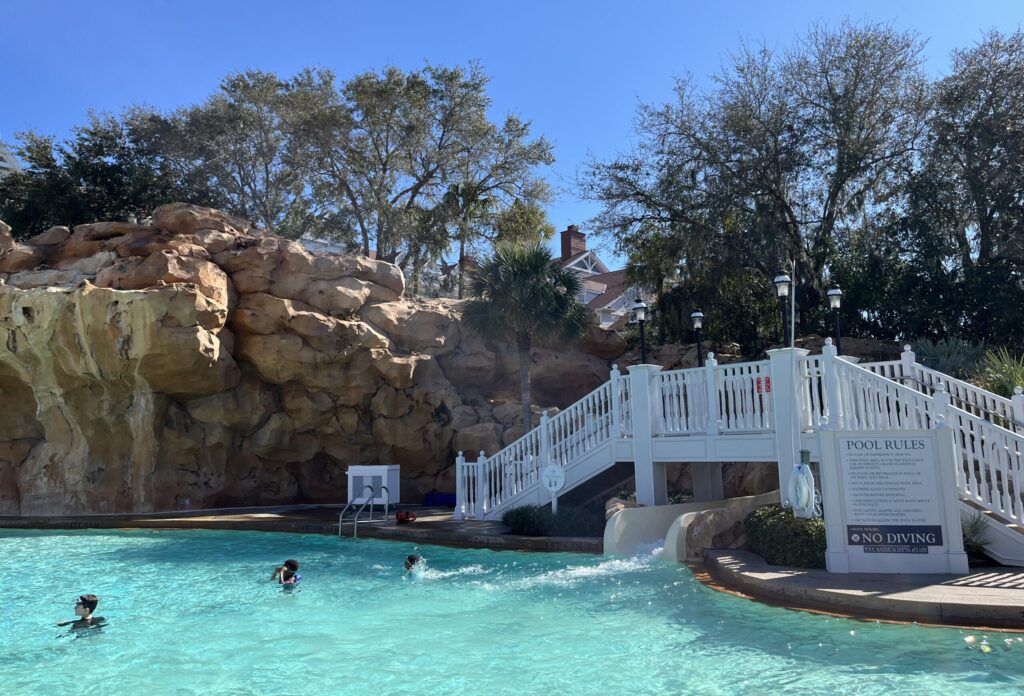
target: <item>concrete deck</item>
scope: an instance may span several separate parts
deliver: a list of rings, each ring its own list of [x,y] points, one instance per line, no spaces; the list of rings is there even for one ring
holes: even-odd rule
[[[792,608],[822,611],[827,613],[881,621],[910,621],[928,624],[1024,630],[1024,571],[1003,567],[972,570],[968,575],[860,574],[833,574],[823,570],[796,569],[769,565],[757,555],[746,551],[721,550],[705,552],[704,565],[713,587],[718,583],[727,590],[736,591],[755,599]]]
[[[264,508],[244,508],[170,513],[19,517],[0,516],[0,528],[65,529],[114,529],[135,528],[264,531],[337,535],[340,506],[317,506],[307,505]],[[387,523],[381,520],[381,508],[377,508],[377,521],[359,521],[358,537],[468,548],[486,548],[498,550],[568,552],[601,554],[603,547],[603,539],[584,537],[527,537],[508,534],[507,528],[499,522],[470,520],[455,522],[450,508],[426,508],[402,505],[400,509],[415,512],[418,518],[414,523],[402,525],[395,524],[393,511]],[[348,515],[342,532],[346,537],[353,534],[352,518]]]

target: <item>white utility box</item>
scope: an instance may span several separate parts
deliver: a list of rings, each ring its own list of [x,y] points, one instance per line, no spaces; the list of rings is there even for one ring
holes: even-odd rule
[[[392,506],[400,502],[400,465],[354,465],[347,468],[348,487],[348,502],[353,502],[361,504],[370,500],[370,491],[364,489],[370,485],[375,493],[372,502],[376,504],[384,504],[386,499]],[[386,493],[380,488],[387,487]]]

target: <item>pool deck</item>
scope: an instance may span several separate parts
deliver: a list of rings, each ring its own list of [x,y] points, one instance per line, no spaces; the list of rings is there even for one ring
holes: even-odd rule
[[[834,574],[823,570],[789,568],[769,565],[754,553],[737,550],[705,551],[703,568],[708,577],[699,578],[709,586],[777,605],[869,620],[905,622],[978,628],[994,628],[1024,631],[1024,570],[1004,567],[974,569],[966,575],[880,574]]]
[[[281,532],[337,535],[340,506],[303,505],[267,508],[246,508],[166,513],[20,517],[0,516],[0,528],[63,529],[122,529],[126,528],[231,530]],[[386,523],[381,518],[381,509],[377,508],[377,519],[359,521],[358,537],[467,548],[485,548],[497,550],[565,552],[600,554],[604,551],[602,538],[576,537],[528,537],[509,534],[505,526],[496,521],[453,520],[451,508],[428,508],[402,505],[400,509],[415,512],[417,519],[414,523],[401,525],[394,523],[394,510]],[[347,517],[343,530],[344,536],[353,536],[351,517]]]

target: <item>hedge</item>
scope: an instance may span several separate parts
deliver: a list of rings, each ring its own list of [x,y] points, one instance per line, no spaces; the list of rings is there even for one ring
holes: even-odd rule
[[[748,516],[745,522],[748,540],[751,550],[763,558],[768,564],[805,568],[825,568],[826,535],[823,519],[804,519],[796,518],[790,509],[775,505],[769,505],[757,509]]]
[[[507,511],[502,518],[503,524],[510,528],[510,533],[525,536],[575,536],[598,537],[603,536],[606,522],[603,509],[597,506],[587,509],[568,506],[560,506],[557,516],[552,514],[549,505],[543,506],[524,506]]]

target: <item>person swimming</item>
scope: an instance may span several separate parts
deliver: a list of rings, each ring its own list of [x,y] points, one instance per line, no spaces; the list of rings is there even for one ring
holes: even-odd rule
[[[406,557],[404,564],[404,568],[407,573],[411,573],[417,565],[421,563],[422,559],[420,556],[411,554]]]
[[[56,623],[58,627],[70,627],[68,635],[72,632],[76,632],[91,629],[98,629],[106,624],[106,619],[103,617],[94,616],[94,612],[98,604],[99,598],[93,594],[82,594],[75,603],[74,612],[78,618],[74,620]]]
[[[287,559],[283,565],[276,568],[270,580],[276,580],[283,585],[297,585],[301,580],[301,576],[298,572],[299,568],[299,562],[293,559]]]

